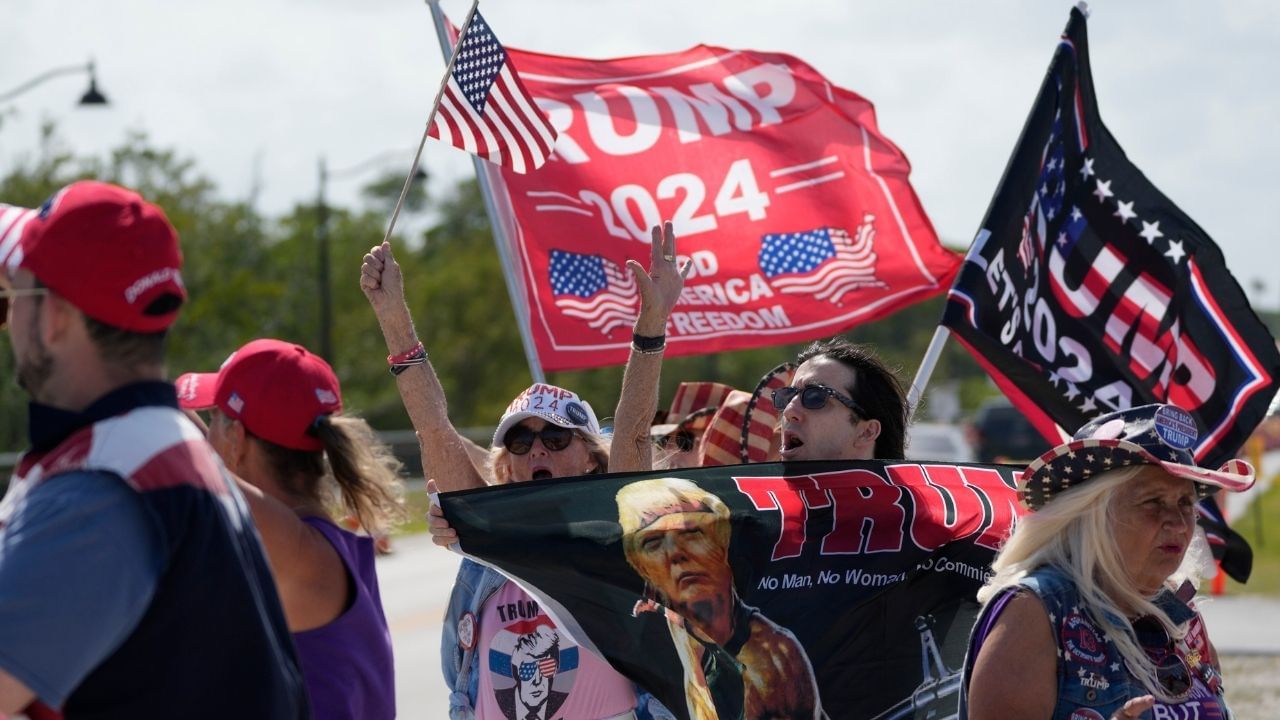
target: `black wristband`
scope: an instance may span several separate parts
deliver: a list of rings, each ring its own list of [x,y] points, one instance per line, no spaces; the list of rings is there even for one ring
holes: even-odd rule
[[[644,353],[652,353],[661,350],[665,347],[665,335],[650,337],[637,334],[633,332],[633,347],[638,351]]]

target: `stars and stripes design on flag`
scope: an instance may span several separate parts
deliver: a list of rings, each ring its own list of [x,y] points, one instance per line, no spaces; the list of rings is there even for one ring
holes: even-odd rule
[[[23,255],[20,243],[23,228],[30,219],[36,215],[36,210],[4,204],[0,204],[0,268],[6,268],[11,272],[21,262]]]
[[[551,154],[557,137],[556,131],[520,81],[508,54],[480,13],[476,11],[455,49],[455,61],[427,134],[518,173],[526,173],[541,166]]]
[[[800,232],[767,234],[763,236],[758,257],[759,267],[774,288],[786,294],[809,294],[837,305],[846,294],[864,287],[885,288],[885,284],[876,278],[877,255],[874,250],[874,215],[867,214],[853,237],[844,229],[824,227]]]
[[[1201,434],[1192,450],[1197,463],[1215,468],[1231,458],[1263,417],[1280,384],[1280,354],[1269,331],[1257,317],[1213,240],[1133,164],[1100,118],[1090,68],[1085,17],[1075,9],[977,237],[949,294],[943,322],[1046,438],[1058,442],[1058,426],[1071,433],[1097,414],[1152,403],[1173,403],[1193,414]]]
[[[588,326],[606,335],[616,327],[633,325],[637,317],[638,288],[635,280],[626,269],[599,255],[580,254],[553,249],[550,254],[549,279],[556,306],[566,315],[586,321]]]
[[[1203,529],[1215,560],[1219,561],[1222,571],[1239,583],[1246,583],[1251,574],[1253,559],[1252,549],[1244,538],[1229,526],[1216,496],[1202,499],[1197,505],[1197,524]]]
[[[1066,189],[1063,127],[1060,111],[1054,120],[1041,163],[1041,169],[1032,203],[1023,221],[1023,232],[1017,255],[1025,270],[1029,270],[1045,250],[1048,224],[1056,220],[1063,210]],[[1072,219],[1055,240],[1062,245],[1076,240],[1084,226],[1083,216],[1077,207],[1071,207]],[[1069,236],[1072,223],[1078,229],[1073,236]]]

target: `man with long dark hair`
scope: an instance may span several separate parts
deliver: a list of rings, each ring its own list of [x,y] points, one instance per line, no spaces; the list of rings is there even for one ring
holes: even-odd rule
[[[773,391],[773,404],[782,414],[781,437],[781,460],[903,459],[908,408],[902,383],[891,369],[869,348],[853,344],[841,336],[813,343],[796,358],[798,367],[789,386]]]

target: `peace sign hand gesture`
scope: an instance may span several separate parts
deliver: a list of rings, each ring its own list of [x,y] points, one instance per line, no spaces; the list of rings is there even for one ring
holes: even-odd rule
[[[636,260],[627,260],[627,266],[635,276],[641,296],[640,311],[634,329],[636,334],[650,337],[664,335],[666,323],[684,287],[684,282],[693,264],[687,260],[681,268],[677,269],[676,244],[672,223],[668,221],[652,228],[652,236],[650,269],[647,273]]]

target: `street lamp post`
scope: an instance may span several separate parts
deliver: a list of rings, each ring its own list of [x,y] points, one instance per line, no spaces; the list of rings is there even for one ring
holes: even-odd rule
[[[0,95],[0,103],[7,102],[42,84],[47,81],[61,76],[84,73],[88,74],[90,82],[88,89],[81,97],[77,104],[81,106],[99,106],[108,104],[107,98],[98,90],[96,82],[96,65],[91,59],[88,63],[54,68],[43,73]]]
[[[329,235],[328,220],[329,215],[326,199],[326,191],[329,175],[326,161],[322,156],[319,160],[318,170],[319,176],[317,206],[317,238],[320,312],[320,327],[319,350],[321,356],[332,363],[332,307],[331,303]]]
[[[318,348],[320,356],[332,363],[332,313],[329,208],[327,204],[327,187],[330,179],[342,179],[354,176],[395,159],[406,157],[410,152],[399,150],[391,150],[380,153],[352,166],[336,170],[330,170],[325,158],[321,156],[318,162],[317,225],[317,257],[319,309],[319,329]],[[414,183],[423,180],[428,176],[419,167],[414,173]]]

